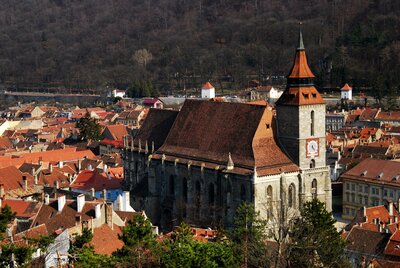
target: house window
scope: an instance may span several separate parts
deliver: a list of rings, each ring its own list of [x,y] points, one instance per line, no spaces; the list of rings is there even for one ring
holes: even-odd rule
[[[355,184],[353,184],[351,185],[352,191],[355,191]]]
[[[364,196],[364,205],[368,205],[368,196]]]
[[[314,136],[314,122],[315,124],[314,119],[314,111],[311,111],[311,123],[310,130],[311,136]]]
[[[350,183],[347,182],[346,185],[346,190],[350,190]]]

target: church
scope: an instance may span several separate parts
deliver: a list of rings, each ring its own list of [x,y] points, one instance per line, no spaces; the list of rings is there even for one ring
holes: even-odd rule
[[[326,208],[331,211],[331,186],[325,154],[325,102],[313,84],[314,76],[308,65],[302,35],[300,31],[299,44],[296,50],[293,66],[287,78],[287,88],[276,103],[276,116],[270,107],[261,105],[200,100],[186,100],[180,111],[151,109],[145,121],[135,137],[125,137],[123,155],[126,187],[131,191],[131,203],[136,210],[144,210],[154,224],[159,226],[161,230],[169,230],[183,221],[200,227],[232,226],[237,207],[243,202],[251,202],[263,218],[272,221],[281,220],[289,215],[297,215],[302,204],[306,201],[316,198],[326,203]]]

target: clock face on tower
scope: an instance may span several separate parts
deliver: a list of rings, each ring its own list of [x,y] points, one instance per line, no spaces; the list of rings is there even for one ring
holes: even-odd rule
[[[315,157],[319,155],[319,140],[317,139],[308,139],[306,142],[306,151],[307,157]]]

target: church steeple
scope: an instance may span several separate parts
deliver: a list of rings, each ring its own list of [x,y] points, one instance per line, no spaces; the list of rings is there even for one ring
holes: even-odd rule
[[[299,38],[298,45],[296,49],[295,57],[293,65],[287,77],[287,87],[286,89],[276,104],[279,105],[298,105],[317,104],[321,104],[325,102],[318,92],[314,85],[313,81],[315,77],[309,66],[307,61],[307,57],[304,44],[303,37],[301,29],[299,31]]]

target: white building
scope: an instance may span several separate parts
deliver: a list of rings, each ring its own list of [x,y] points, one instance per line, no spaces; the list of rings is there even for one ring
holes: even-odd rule
[[[351,87],[346,83],[341,89],[341,98],[343,99],[352,100],[352,87]]]
[[[214,98],[215,96],[215,88],[208,82],[202,86],[201,93],[201,98],[206,99]]]

